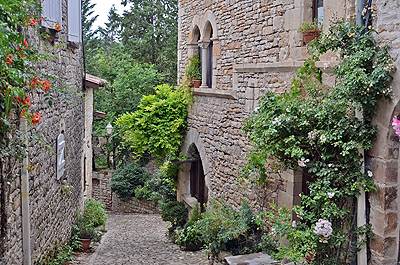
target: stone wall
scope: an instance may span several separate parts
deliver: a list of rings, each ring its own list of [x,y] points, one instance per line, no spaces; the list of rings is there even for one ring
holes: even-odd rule
[[[93,172],[92,181],[92,197],[96,200],[102,202],[108,212],[109,211],[123,213],[151,213],[149,214],[161,213],[158,205],[151,201],[143,200],[137,200],[136,198],[128,199],[122,199],[118,197],[115,193],[111,191],[111,187],[110,187],[113,171],[107,171],[106,170],[99,172]]]
[[[193,143],[199,151],[203,166],[209,197],[225,199],[237,208],[241,204],[241,198],[247,198],[254,209],[263,204],[264,192],[237,184],[238,171],[245,163],[245,154],[250,145],[242,130],[243,121],[251,115],[259,100],[266,91],[284,93],[288,91],[297,69],[308,56],[300,34],[297,29],[305,21],[311,21],[311,1],[299,0],[263,0],[255,2],[250,0],[228,0],[224,1],[202,0],[179,0],[178,75],[182,79],[190,56],[198,52],[198,47],[202,47],[200,53],[212,40],[212,84],[210,88],[203,85],[198,89],[194,89],[195,101],[189,110],[188,129],[182,149],[186,154]],[[301,190],[301,179],[292,173],[283,175],[287,183],[287,187],[279,191],[275,200],[279,204],[285,204],[290,207],[299,202],[297,191]],[[335,16],[348,17],[353,10],[355,1],[341,0],[335,6],[325,2],[324,23],[328,29],[329,19]],[[190,173],[188,167],[179,177],[178,199],[188,198]],[[337,57],[331,56],[326,61],[335,61]],[[329,77],[324,82],[328,83],[332,81]]]
[[[200,53],[212,40],[212,87],[203,86],[194,90],[195,101],[190,109],[188,121],[188,129],[182,149],[187,155],[191,145],[197,146],[203,166],[209,197],[223,198],[236,206],[240,205],[240,198],[248,198],[254,208],[258,208],[261,203],[262,191],[235,184],[238,170],[245,163],[244,156],[250,145],[242,131],[242,123],[254,110],[260,97],[267,91],[282,93],[287,92],[296,70],[308,56],[300,35],[297,30],[302,23],[311,21],[311,1],[301,0],[227,0],[223,1],[207,0],[179,0],[178,65],[178,77],[182,80],[189,57],[198,52],[200,46]],[[370,243],[371,256],[368,264],[397,264],[399,253],[400,213],[399,209],[400,197],[398,193],[399,151],[400,144],[391,126],[391,121],[394,116],[400,116],[400,74],[398,70],[394,76],[393,86],[394,98],[391,102],[383,101],[378,104],[378,113],[374,118],[374,123],[380,129],[372,149],[368,153],[366,164],[371,166],[378,191],[369,195],[370,221],[375,237]],[[378,41],[389,44],[399,69],[400,42],[399,37],[400,26],[399,22],[400,6],[399,1],[393,0],[373,0],[375,13],[373,22],[379,34]],[[357,0],[324,0],[324,31],[328,30],[332,18],[353,18]],[[285,187],[274,195],[276,202],[290,206],[299,202],[298,194],[301,192],[302,176],[287,171],[283,177],[287,182]],[[324,71],[323,82],[328,85],[334,84],[335,80],[330,75],[333,67],[338,61],[337,55],[330,53],[321,57],[321,61],[317,66]],[[179,180],[178,198],[186,200],[190,185],[190,168],[186,165],[184,171],[180,173]]]
[[[373,173],[377,191],[370,194],[370,221],[375,238],[371,240],[371,264],[398,264],[400,232],[399,221],[399,207],[400,203],[399,188],[399,139],[392,128],[391,124],[394,116],[400,116],[400,107],[399,103],[400,95],[400,74],[399,70],[400,38],[399,34],[400,30],[399,18],[400,10],[400,2],[392,0],[388,1],[378,0],[374,1],[374,5],[373,9],[376,10],[373,20],[374,25],[378,32],[377,40],[381,43],[389,44],[391,48],[390,52],[395,59],[395,64],[397,68],[392,85],[394,97],[391,101],[381,101],[378,106],[378,112],[372,121],[379,129],[377,138],[373,143],[373,147],[368,153],[368,165],[373,165],[370,169]]]
[[[82,185],[81,181],[82,171],[82,152],[84,132],[84,118],[83,99],[81,95],[83,72],[82,48],[79,42],[76,47],[67,44],[67,0],[63,0],[63,26],[60,32],[55,33],[57,38],[53,41],[40,38],[34,31],[26,32],[26,39],[30,45],[39,50],[42,48],[52,55],[56,55],[55,59],[47,61],[36,66],[40,79],[49,79],[39,74],[44,73],[56,76],[53,98],[52,107],[45,100],[43,90],[36,90],[32,100],[31,110],[41,113],[41,121],[27,134],[36,135],[39,131],[43,133],[42,143],[31,141],[28,148],[29,163],[38,166],[36,169],[29,171],[29,186],[31,245],[32,264],[35,264],[52,251],[59,245],[69,243],[71,227],[75,219],[75,213],[83,202]],[[1,213],[2,217],[6,217],[6,222],[1,222],[1,229],[5,236],[0,243],[0,264],[22,264],[21,198],[20,189],[19,168],[24,165],[15,161],[10,175],[16,180],[7,179],[12,183],[2,190]],[[59,181],[56,177],[56,140],[59,133],[64,133],[66,145],[65,150],[65,173]],[[62,187],[68,183],[73,186],[72,194],[68,195],[62,191]],[[67,101],[60,91],[64,84],[68,84],[69,89],[65,89],[70,99]],[[62,45],[60,49],[54,49],[58,44]],[[50,151],[45,145],[52,147]]]

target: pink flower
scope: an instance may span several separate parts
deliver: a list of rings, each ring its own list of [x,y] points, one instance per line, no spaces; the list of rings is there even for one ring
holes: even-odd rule
[[[400,120],[397,119],[397,117],[396,115],[393,119],[392,125],[393,127],[393,129],[395,129],[397,135],[400,136]]]

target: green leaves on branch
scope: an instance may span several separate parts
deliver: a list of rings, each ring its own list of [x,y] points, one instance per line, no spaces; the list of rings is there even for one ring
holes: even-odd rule
[[[188,87],[182,86],[177,89],[167,85],[162,85],[155,87],[156,94],[152,95],[144,96],[140,102],[138,110],[134,113],[122,115],[115,123],[121,127],[124,132],[123,137],[126,143],[130,145],[134,151],[134,157],[138,159],[147,152],[153,154],[160,160],[164,160],[168,154],[174,156],[178,153],[187,124],[187,114],[188,116],[187,106],[193,99]]]

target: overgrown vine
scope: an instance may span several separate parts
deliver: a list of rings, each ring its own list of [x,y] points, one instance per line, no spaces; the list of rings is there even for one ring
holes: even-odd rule
[[[246,121],[244,129],[254,146],[247,154],[248,162],[243,171],[243,176],[261,184],[267,183],[272,174],[288,169],[298,170],[312,179],[308,183],[309,194],[301,194],[301,206],[295,206],[293,210],[300,221],[291,222],[291,212],[286,209],[275,209],[279,214],[266,213],[272,224],[275,237],[287,237],[289,246],[280,245],[276,258],[288,258],[298,262],[305,258],[311,264],[346,264],[366,241],[361,235],[371,236],[370,226],[355,227],[355,205],[361,190],[368,192],[375,190],[371,171],[363,168],[362,157],[358,149],[370,150],[378,128],[371,124],[372,117],[376,112],[376,103],[383,98],[390,99],[392,90],[390,84],[395,67],[387,46],[378,44],[373,36],[376,32],[372,29],[365,33],[362,27],[350,22],[341,21],[334,24],[325,35],[311,44],[309,51],[312,56],[298,72],[293,82],[291,92],[281,95],[268,92],[261,101],[253,116]],[[331,88],[322,83],[321,71],[314,66],[320,55],[330,51],[338,52],[341,60],[333,69],[338,83]],[[355,111],[363,113],[363,118],[356,118]],[[352,243],[352,237],[358,239]]]

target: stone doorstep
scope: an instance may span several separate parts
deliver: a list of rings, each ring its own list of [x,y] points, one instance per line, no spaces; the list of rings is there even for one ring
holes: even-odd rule
[[[267,254],[261,253],[255,253],[251,254],[245,255],[232,256],[224,258],[229,265],[265,265],[270,264],[281,265],[285,264],[280,261],[275,261],[272,257]],[[294,265],[294,261],[286,264],[284,265]]]

